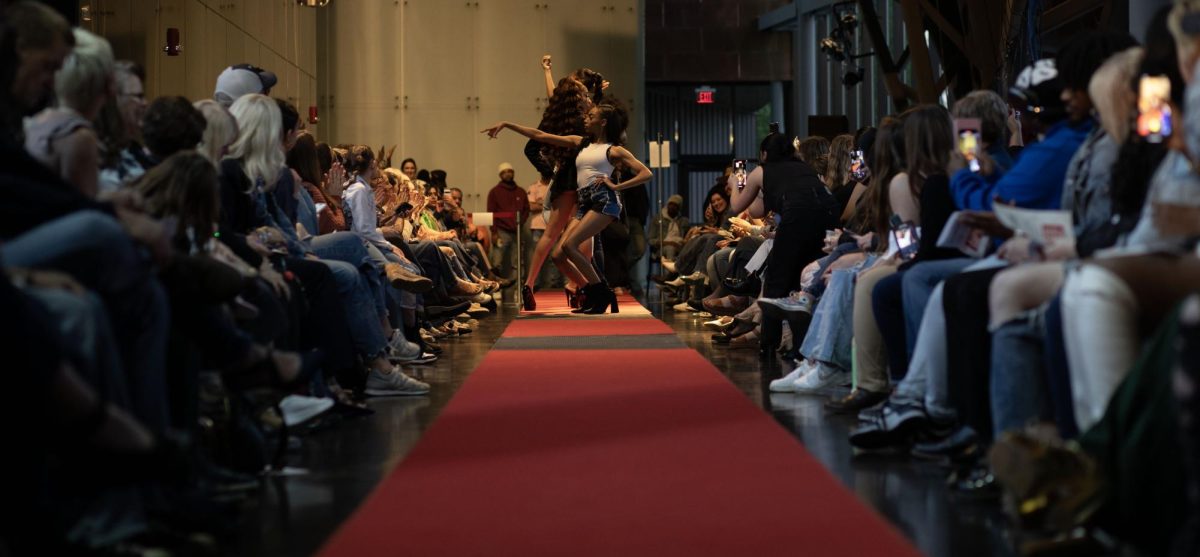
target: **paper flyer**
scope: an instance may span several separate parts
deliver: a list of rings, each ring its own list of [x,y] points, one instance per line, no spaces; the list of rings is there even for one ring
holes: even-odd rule
[[[937,241],[937,247],[956,249],[973,258],[982,258],[986,253],[990,238],[982,230],[965,225],[962,221],[963,212],[957,211],[950,216]]]
[[[1015,231],[1023,232],[1027,237],[1044,245],[1049,246],[1062,241],[1074,241],[1074,232],[1071,212],[1061,210],[1039,210],[1018,208],[1001,204],[994,204],[993,208],[997,218],[1004,226]]]

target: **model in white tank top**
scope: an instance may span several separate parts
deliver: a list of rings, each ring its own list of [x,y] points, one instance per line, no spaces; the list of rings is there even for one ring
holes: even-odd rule
[[[608,154],[611,144],[605,143],[595,143],[587,146],[580,150],[576,158],[577,184],[580,189],[589,187],[600,178],[609,177],[614,173],[615,168],[608,158]]]

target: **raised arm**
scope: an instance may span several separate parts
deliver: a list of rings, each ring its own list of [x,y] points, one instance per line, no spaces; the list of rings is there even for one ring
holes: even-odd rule
[[[642,184],[650,180],[653,175],[649,169],[629,151],[623,147],[614,145],[609,154],[612,163],[617,166],[622,166],[631,170],[635,171],[636,174],[630,179],[620,183],[613,183],[609,177],[603,178],[607,186],[616,191],[632,188]]]
[[[544,76],[547,93],[547,99],[552,98],[555,86],[555,82],[552,75],[552,64],[550,55],[547,54],[542,56],[541,64],[544,71]]]
[[[736,181],[736,174],[731,175],[729,179],[732,195],[729,212],[736,214],[745,211],[749,211],[750,215],[756,218],[762,218],[765,214],[761,192],[762,188],[762,166],[760,165],[747,175],[745,187],[739,191]]]
[[[528,138],[538,142],[561,147],[577,148],[582,144],[583,138],[577,135],[561,136],[550,134],[535,128],[531,128],[508,122],[500,122],[495,125],[481,131],[493,139],[505,128],[510,129]]]

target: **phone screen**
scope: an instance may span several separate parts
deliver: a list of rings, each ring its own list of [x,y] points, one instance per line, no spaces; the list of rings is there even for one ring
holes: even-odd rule
[[[907,260],[912,259],[917,253],[919,246],[916,229],[912,222],[905,222],[898,225],[894,225],[892,232],[893,238],[896,243],[900,258]]]
[[[978,160],[981,124],[979,119],[973,118],[961,118],[954,121],[956,134],[958,139],[958,149],[961,155],[965,158],[970,169],[974,172],[980,171],[980,165]]]
[[[746,164],[746,160],[742,159],[735,159],[733,162],[733,171],[736,178],[738,190],[745,188],[747,177]]]
[[[853,150],[851,154],[848,171],[852,180],[859,182],[863,182],[869,177],[869,171],[864,156],[863,151],[859,150]]]
[[[1139,87],[1137,129],[1138,135],[1153,143],[1159,143],[1165,138],[1172,134],[1172,113],[1169,101],[1171,93],[1171,85],[1168,77],[1161,75],[1157,76],[1143,75],[1139,81]]]

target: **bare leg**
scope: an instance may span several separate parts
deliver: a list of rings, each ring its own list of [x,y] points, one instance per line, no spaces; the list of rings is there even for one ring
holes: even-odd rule
[[[990,287],[989,299],[991,327],[997,327],[1013,319],[1023,312],[1036,308],[1054,298],[1062,285],[1063,277],[1063,264],[1058,262],[1050,262],[1022,265],[1009,268],[997,274]]]
[[[575,206],[575,194],[571,192],[565,192],[556,199],[550,214],[550,219],[543,234],[536,245],[525,285],[532,290],[543,265],[563,233],[571,219]]]
[[[567,226],[565,232],[552,252],[551,257],[557,267],[566,280],[568,289],[575,290],[588,282],[586,277],[581,270],[577,268],[564,249],[568,237],[570,237],[581,221],[577,219],[572,219]]]
[[[562,250],[580,273],[585,277],[587,285],[601,282],[600,278],[591,264],[589,259],[579,247],[586,242],[590,244],[590,240],[616,219],[616,218],[589,210],[573,229],[568,232],[562,246]]]

